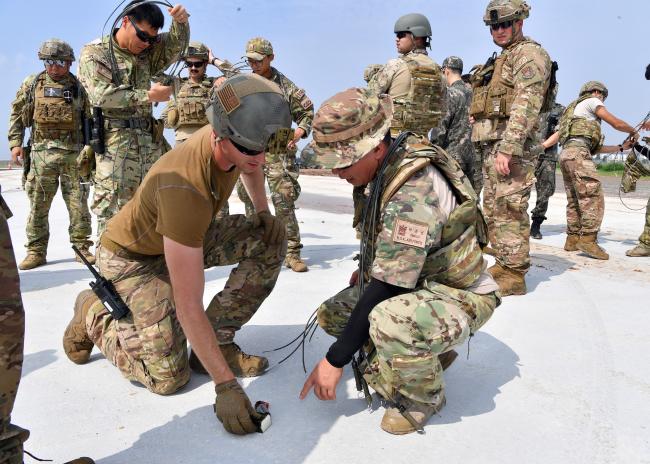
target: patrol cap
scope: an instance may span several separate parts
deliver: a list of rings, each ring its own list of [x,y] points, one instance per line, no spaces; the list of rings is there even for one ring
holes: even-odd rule
[[[445,58],[442,64],[442,68],[447,68],[455,70],[462,74],[463,68],[463,62],[461,58],[456,56],[450,56],[446,58]]]
[[[51,59],[58,59],[68,61],[76,61],[72,47],[66,42],[57,38],[51,38],[42,43],[38,51],[38,57],[40,60]]]
[[[393,113],[393,105],[390,95],[379,95],[367,89],[361,88],[351,88],[337,94],[325,101],[316,113],[313,123],[313,141],[312,146],[317,155],[321,156],[330,153],[336,154],[339,159],[333,168],[347,168],[356,162],[379,145],[389,130]]]
[[[217,136],[228,139],[250,150],[258,152],[265,151],[270,137],[279,129],[291,127],[291,116],[288,104],[284,97],[280,88],[274,82],[254,74],[238,74],[224,81],[213,93],[206,111],[207,118],[212,126]]]
[[[581,87],[579,95],[582,95],[594,91],[600,91],[606,99],[608,95],[608,90],[606,86],[602,82],[598,81],[588,81]]]
[[[265,56],[269,56],[273,54],[273,48],[271,42],[261,37],[256,37],[249,40],[246,45],[246,49],[245,56],[250,59],[258,61],[262,60]]]
[[[486,8],[485,14],[483,19],[486,25],[491,25],[509,21],[511,21],[528,18],[531,7],[523,0],[491,0],[488,4]]]
[[[190,42],[186,52],[181,57],[186,58],[192,57],[201,59],[207,61],[209,56],[209,51],[208,47],[204,44],[200,42],[196,41]]]

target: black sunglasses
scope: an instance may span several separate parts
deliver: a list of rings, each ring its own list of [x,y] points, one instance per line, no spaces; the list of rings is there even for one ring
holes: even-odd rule
[[[243,154],[249,156],[256,156],[261,153],[262,153],[262,150],[252,150],[244,147],[237,143],[231,139],[230,138],[231,143],[235,146],[235,148]]]
[[[204,66],[206,62],[202,61],[198,62],[194,62],[186,61],[185,62],[186,67],[191,68],[200,68]]]
[[[411,32],[400,31],[402,32],[397,32],[396,35],[398,39],[401,39],[407,36]]]
[[[129,19],[136,32],[138,39],[151,45],[160,42],[160,35],[151,36],[138,28],[136,24],[130,16],[127,16]]]
[[[495,24],[491,24],[489,28],[493,31],[497,31],[499,29],[507,29],[513,26],[513,22],[511,19],[510,21],[506,21]]]

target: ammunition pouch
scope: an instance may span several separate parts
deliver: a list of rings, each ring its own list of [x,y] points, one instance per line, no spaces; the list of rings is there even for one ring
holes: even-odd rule
[[[503,81],[501,77],[503,64],[506,56],[502,55],[492,62],[489,59],[487,65],[478,69],[472,78],[472,84],[474,89],[472,101],[470,107],[469,114],[477,119],[504,119],[509,117],[514,99],[514,87]]]
[[[177,105],[178,111],[178,126],[189,125],[195,125],[202,126],[208,124],[209,122],[206,115],[205,106],[202,102],[195,100],[187,100],[183,101],[179,101]]]
[[[150,131],[152,128],[152,118],[144,117],[139,118],[115,119],[105,119],[105,127],[107,130],[118,129],[137,129],[145,131]]]
[[[279,128],[276,132],[272,134],[269,140],[266,151],[269,153],[274,155],[287,153],[287,146],[290,140],[292,140],[294,136],[294,130],[289,128]]]

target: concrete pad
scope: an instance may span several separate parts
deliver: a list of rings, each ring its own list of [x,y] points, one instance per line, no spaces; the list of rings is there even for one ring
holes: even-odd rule
[[[626,210],[615,196],[607,198],[601,243],[612,257],[607,262],[563,251],[566,195],[560,190],[551,201],[542,241],[532,240],[533,266],[528,277],[529,295],[506,298],[484,329],[458,350],[461,355],[445,374],[448,405],[427,424],[425,435],[390,436],[378,428],[384,410],[368,411],[356,392],[351,371],[346,367],[337,402],[322,403],[311,396],[302,402],[297,398],[305,378],[299,353],[262,377],[242,381],[251,399],[270,401],[274,425],[263,435],[236,437],[226,433],[213,414],[214,387],[206,376],[194,376],[184,391],[168,397],[157,396],[129,382],[96,351],[88,365],[78,366],[68,361],[61,347],[62,333],[71,316],[74,299],[92,278],[87,270],[75,261],[67,239],[67,215],[60,195],[56,196],[50,216],[51,235],[47,266],[20,273],[27,323],[24,372],[12,420],[32,432],[27,451],[60,462],[81,455],[90,455],[99,463],[308,463],[357,462],[540,463],[650,463],[649,423],[650,367],[646,357],[650,349],[650,259],[625,257],[624,252],[635,244],[643,224],[643,213]],[[284,268],[274,291],[237,339],[245,351],[257,353],[282,345],[298,334],[317,305],[343,287],[357,264],[351,259],[359,247],[351,224],[351,187],[336,178],[303,176],[299,216],[309,272],[301,275]],[[17,259],[24,258],[24,225],[30,207],[16,171],[3,171],[0,176],[4,196],[16,216],[9,220]],[[304,356],[308,371],[323,356],[333,339],[318,329]],[[223,287],[229,268],[216,268],[206,271],[205,304]],[[272,365],[284,357],[285,351],[268,353]],[[645,199],[633,198],[627,202],[636,209],[645,206]],[[243,205],[233,196],[230,210],[242,213]]]

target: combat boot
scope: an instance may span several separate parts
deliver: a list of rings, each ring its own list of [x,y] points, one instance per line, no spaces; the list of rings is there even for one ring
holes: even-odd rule
[[[446,352],[439,355],[438,354],[438,359],[441,364],[443,371],[447,369],[454,361],[457,358],[458,354],[455,350],[451,350]]]
[[[290,254],[292,255],[287,255],[285,259],[285,263],[286,267],[290,268],[295,272],[307,272],[308,268],[304,261],[299,257],[301,256],[294,254]]]
[[[591,234],[585,234],[581,236],[577,244],[577,249],[588,255],[590,257],[595,259],[604,260],[608,260],[609,256],[607,252],[597,244],[597,233],[593,233]]]
[[[527,290],[525,281],[524,274],[520,272],[504,266],[498,263],[487,270],[491,273],[498,286],[501,296],[503,297],[511,295],[525,295]]]
[[[90,264],[95,264],[95,255],[91,252],[89,250],[88,246],[83,246],[85,247],[78,247],[79,251]],[[75,252],[75,260],[78,262],[83,264],[83,262]]]
[[[46,258],[45,254],[37,253],[33,252],[29,252],[22,262],[19,264],[18,268],[21,270],[29,270],[46,264]]]
[[[580,236],[577,234],[567,234],[567,237],[565,242],[564,249],[566,251],[576,251],[578,250],[577,246],[578,240],[579,242]]]
[[[220,345],[220,350],[233,374],[237,377],[255,377],[260,375],[265,372],[269,365],[267,357],[245,354],[237,344],[233,343]],[[194,352],[192,351],[189,358],[189,366],[195,373],[207,375],[208,373]]]
[[[530,236],[535,239],[540,240],[541,240],[543,236],[542,235],[540,229],[541,224],[544,220],[544,218],[533,218],[530,231]]]
[[[381,422],[381,428],[386,432],[397,435],[401,435],[411,433],[424,427],[432,415],[440,411],[446,402],[444,392],[436,395],[436,401],[433,403],[422,403],[401,397],[400,402],[401,409],[396,406],[387,408]],[[413,421],[418,425],[418,429],[404,415],[409,414]],[[403,413],[399,411],[403,408]]]
[[[88,362],[94,345],[87,333],[85,322],[88,311],[92,304],[96,302],[97,298],[92,290],[88,289],[81,292],[77,297],[74,308],[74,314],[64,333],[63,340],[63,347],[66,354],[71,361],[77,364],[84,364]]]
[[[650,257],[650,246],[648,246],[640,242],[637,246],[630,250],[626,251],[626,255],[630,257]]]

